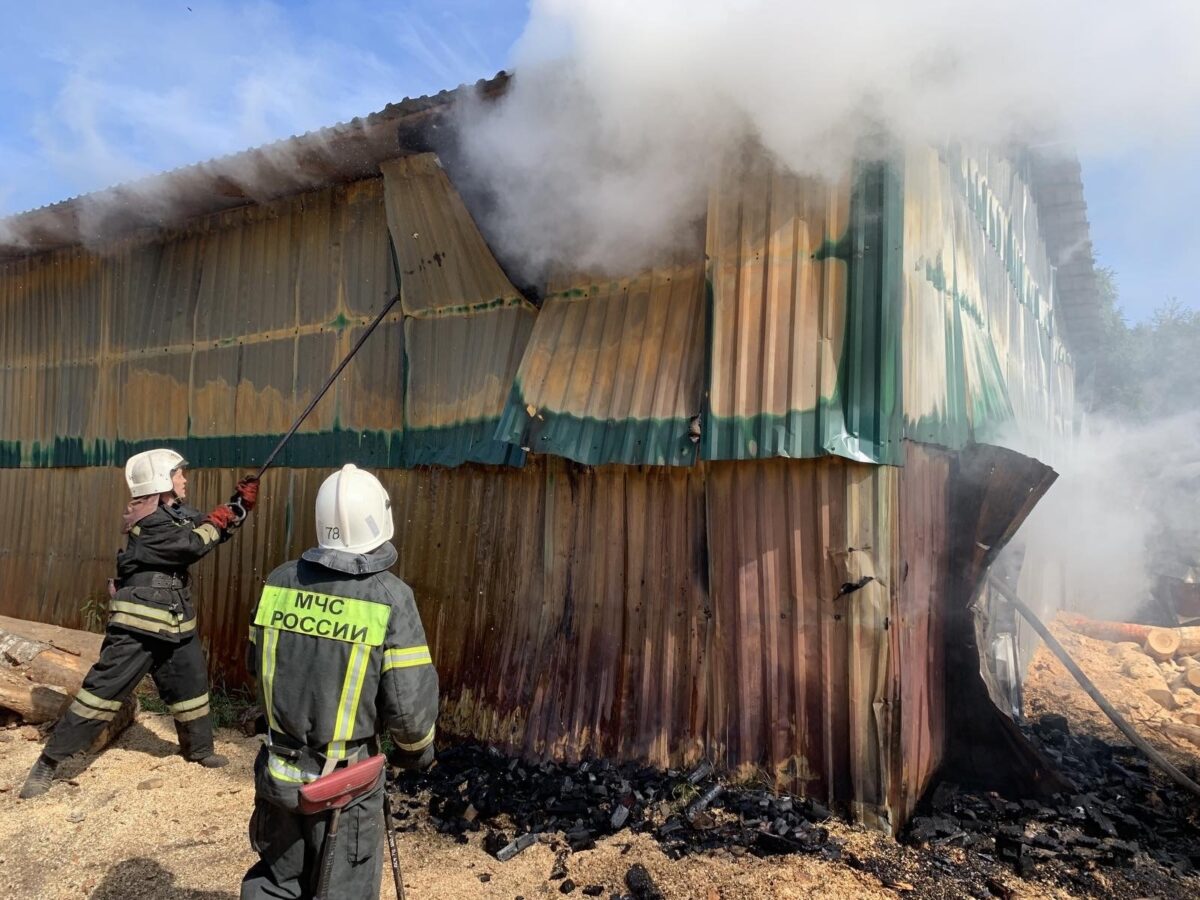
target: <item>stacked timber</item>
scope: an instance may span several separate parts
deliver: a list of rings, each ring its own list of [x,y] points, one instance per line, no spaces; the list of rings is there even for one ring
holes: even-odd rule
[[[98,658],[102,641],[101,635],[0,616],[0,708],[11,711],[29,724],[40,725],[54,722],[66,708],[82,685],[85,675]],[[95,751],[106,745],[136,719],[137,703],[132,695],[99,737],[91,749]]]

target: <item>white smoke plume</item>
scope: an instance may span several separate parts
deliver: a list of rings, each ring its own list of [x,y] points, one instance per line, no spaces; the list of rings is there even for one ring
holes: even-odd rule
[[[1161,576],[1183,581],[1189,567],[1200,566],[1200,431],[1200,412],[1193,410],[1164,419],[1136,424],[1095,417],[1085,422],[1078,436],[1036,441],[1036,447],[1018,437],[1005,442],[1052,465],[1060,475],[1015,536],[1014,549],[1024,548],[1026,564],[1051,565],[1062,591],[1035,592],[1025,598],[1049,616],[1063,599],[1080,611],[1093,617],[1127,620],[1146,606]]]
[[[533,268],[560,261],[620,271],[662,252],[702,209],[708,176],[726,155],[751,141],[801,175],[833,172],[881,130],[900,141],[1059,142],[1079,153],[1119,152],[1195,133],[1200,119],[1200,64],[1192,46],[1200,28],[1200,5],[1168,0],[1131,8],[1108,0],[1012,1],[999,5],[948,0],[815,2],[788,0],[532,0],[530,22],[515,51],[513,84],[498,104],[473,107],[466,113],[465,148],[473,170],[498,196],[490,232]]]

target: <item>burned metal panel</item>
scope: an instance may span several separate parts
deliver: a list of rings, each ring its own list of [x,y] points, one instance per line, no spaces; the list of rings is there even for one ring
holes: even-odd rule
[[[411,466],[434,464],[453,466],[465,461],[521,465],[525,455],[519,446],[496,439],[500,415],[534,323],[533,314],[525,308],[510,306],[469,314],[405,319],[404,465]]]
[[[987,151],[950,147],[911,149],[905,163],[904,270],[904,400],[907,437],[958,449],[968,440],[1000,440],[1012,428],[1043,434],[1063,434],[1070,428],[1073,405],[1073,368],[1058,333],[1053,270],[1046,256],[1032,195],[1009,160]]]
[[[390,434],[396,431],[398,422],[403,422],[403,398],[404,324],[401,316],[393,311],[386,317],[362,346],[354,360],[340,377],[336,387],[337,399],[338,427],[351,431]],[[347,349],[360,339],[366,326],[357,326],[346,331]],[[400,435],[396,434],[397,445]]]
[[[546,475],[541,465],[522,468],[464,466],[452,470],[439,467],[379,472],[391,495],[396,516],[397,573],[413,587],[443,687],[442,728],[458,734],[470,734],[518,750],[525,749],[530,705],[546,678],[539,656],[544,642],[554,636],[546,630],[549,601],[543,602],[543,524]]]
[[[576,759],[595,754],[645,759],[661,766],[695,758],[703,751],[708,665],[705,649],[709,630],[705,576],[696,554],[702,550],[705,519],[702,482],[695,472],[614,467],[588,469],[548,457],[544,527],[543,614],[536,646],[539,683],[530,708],[526,746],[539,753]]]
[[[402,285],[401,302],[405,318],[404,355],[405,371],[403,464],[456,466],[464,462],[520,465],[525,457],[520,448],[495,438],[496,429],[536,315],[536,309],[524,299],[503,273],[458,194],[432,153],[394,159],[383,164],[388,222]]]
[[[1068,788],[1046,757],[1029,743],[1009,716],[994,706],[984,675],[975,609],[988,569],[1057,477],[1051,468],[1033,458],[996,446],[972,444],[953,456],[950,478],[951,512],[949,586],[945,608],[946,710],[954,728],[948,730],[946,755],[948,777],[1010,796],[1046,796]]]
[[[114,574],[115,554],[122,542],[119,532],[120,513],[129,497],[121,469],[73,467],[53,469],[35,468],[0,468],[0,508],[24,511],[0,532],[0,604],[5,615],[77,628],[85,627],[88,609],[99,611],[99,602],[107,600],[106,579]]]
[[[504,274],[455,189],[434,154],[429,153],[389,160],[381,165],[387,192],[387,214],[403,285],[404,314],[420,316],[437,311],[464,311],[497,306],[523,306],[526,302]]]
[[[70,251],[51,257],[10,262],[0,267],[0,410],[0,465],[44,465],[57,456],[67,465],[82,465],[86,460],[89,446],[100,434],[96,411],[105,408],[111,391],[111,375],[101,351],[107,328],[104,313],[109,293],[103,268],[82,251]]]
[[[898,558],[894,595],[895,611],[890,631],[899,689],[899,771],[893,783],[895,792],[891,803],[903,820],[911,815],[944,759],[946,736],[944,626],[945,606],[950,584],[950,507],[949,484],[952,460],[948,452],[908,442],[905,466],[899,475]]]
[[[548,453],[592,465],[608,463],[668,465],[692,465],[697,459],[698,418],[702,407],[705,348],[705,275],[701,245],[679,264],[661,267],[627,278],[598,280],[583,274],[564,276],[551,281],[498,430],[501,438],[537,453]]]
[[[757,158],[725,170],[710,193],[707,242],[711,287],[708,407],[703,424],[702,455],[705,459],[795,458],[834,454],[865,462],[898,463],[902,457],[899,427],[899,323],[893,311],[898,308],[900,198],[898,177],[888,166],[857,166],[836,183],[797,177]]]
[[[470,466],[377,470],[394,503],[399,575],[413,586],[443,685],[442,730],[484,739],[531,756],[577,759],[596,754],[679,766],[706,756],[734,771],[822,798],[882,827],[897,827],[904,811],[892,803],[895,779],[913,779],[898,757],[900,717],[921,716],[935,703],[937,686],[923,681],[929,704],[909,703],[895,681],[924,675],[923,644],[899,643],[887,616],[913,622],[896,596],[896,490],[905,470],[855,464],[833,458],[704,464],[693,467],[584,467],[558,458],[537,456],[523,468]],[[0,613],[79,627],[87,605],[102,598],[120,540],[117,523],[126,498],[120,468],[0,469],[0,502],[14,508],[79,508],[78,497],[87,495],[86,516],[37,517],[31,528],[0,533]],[[231,686],[244,683],[244,623],[269,571],[314,543],[315,492],[333,467],[274,469],[264,479],[259,506],[237,535],[194,568],[200,631],[215,678]],[[228,497],[241,469],[193,469],[189,497],[203,509]],[[914,733],[926,723],[904,723]]]
[[[119,465],[131,452],[167,442],[197,465],[250,465],[262,459],[317,390],[363,326],[396,289],[380,178],[216,215],[191,223],[186,230],[118,242],[93,249],[72,248],[0,265],[0,392],[7,401],[0,427],[0,466]],[[303,425],[281,462],[299,464],[336,460],[349,451],[364,451],[370,463],[399,464],[402,426],[402,355],[387,363],[376,354],[380,381],[395,388],[391,394],[373,391],[373,430],[351,433],[342,425],[340,407],[363,409],[349,392],[352,369]]]
[[[897,470],[826,460],[712,465],[709,470],[707,501],[715,663],[712,683],[714,716],[712,742],[733,767],[763,767],[783,786],[849,807],[855,816],[887,828],[897,823],[888,807],[889,783],[896,763],[895,722],[896,691],[888,635],[893,563],[892,536]]]

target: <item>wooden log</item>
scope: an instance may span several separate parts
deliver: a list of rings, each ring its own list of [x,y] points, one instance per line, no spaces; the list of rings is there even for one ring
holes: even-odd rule
[[[1200,653],[1200,626],[1191,626],[1172,628],[1161,628],[1139,624],[1091,619],[1076,613],[1060,612],[1056,621],[1075,633],[1114,643],[1133,642],[1158,659],[1166,659],[1175,656],[1189,656]]]
[[[79,690],[87,673],[95,659],[72,655],[51,647],[36,656],[26,668],[25,672],[28,677],[35,681],[57,685],[66,688],[72,695]]]
[[[98,653],[85,655],[61,650],[46,642],[31,639],[23,635],[0,628],[0,662],[19,669],[30,679],[37,682],[59,686],[74,694],[81,686],[88,670],[97,658]]]
[[[99,657],[103,639],[101,635],[0,616],[0,706],[15,711],[28,723],[42,725],[56,721],[65,710],[81,687],[87,672]],[[136,720],[138,708],[136,697],[131,694],[89,749],[96,753],[114,739],[123,729]]]
[[[73,694],[55,686],[36,683],[27,679],[23,675],[6,668],[0,668],[0,706],[15,711],[27,722],[35,725],[56,720],[72,699]]]
[[[31,681],[7,669],[0,668],[0,706],[16,711],[28,723],[38,725],[55,722],[70,704],[74,695],[54,685],[41,684]],[[131,695],[124,702],[112,721],[107,724],[88,749],[88,752],[99,752],[137,719],[138,705],[135,695]]]
[[[1182,641],[1179,633],[1182,629],[1151,628],[1147,634],[1144,645],[1145,650],[1147,654],[1160,661],[1170,659],[1179,653]]]
[[[1064,611],[1058,614],[1057,622],[1075,633],[1115,643],[1122,642],[1133,642],[1140,646],[1145,643],[1150,626],[1137,624],[1093,619],[1074,613]]]
[[[1195,745],[1200,746],[1200,726],[1166,722],[1158,725],[1159,729],[1169,736],[1186,740]]]
[[[1181,655],[1191,655],[1200,653],[1200,626],[1188,626],[1186,627],[1181,627],[1171,630],[1177,633],[1180,639],[1180,643],[1177,653]]]
[[[1173,688],[1178,689],[1190,689],[1193,691],[1200,691],[1200,668],[1193,667],[1186,668],[1177,675],[1170,682]]]
[[[87,657],[93,661],[98,657],[104,636],[100,634],[4,616],[0,616],[0,629],[17,634],[34,641],[40,642],[72,655]]]

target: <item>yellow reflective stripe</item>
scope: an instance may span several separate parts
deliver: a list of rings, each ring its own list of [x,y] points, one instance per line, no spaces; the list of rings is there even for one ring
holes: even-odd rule
[[[372,646],[382,646],[386,633],[391,607],[381,603],[269,585],[262,592],[253,623],[262,627],[275,628],[310,636]]]
[[[207,702],[202,706],[192,710],[178,713],[172,713],[177,722],[186,722],[201,718],[210,714],[210,707]]]
[[[266,629],[264,633],[261,680],[263,691],[263,703],[270,728],[278,730],[273,707],[273,691],[276,662],[276,650],[278,642],[279,632],[274,629]]]
[[[77,701],[73,701],[69,708],[70,711],[83,718],[105,721],[112,721],[116,715],[116,711],[110,710],[96,710]]]
[[[196,619],[192,619],[179,625],[160,621],[139,615],[122,612],[114,612],[109,619],[110,624],[125,625],[147,631],[168,632],[178,634],[184,634],[195,630]]]
[[[423,665],[432,664],[432,659],[427,645],[414,647],[386,649],[382,671],[386,672],[392,669],[413,667]]]
[[[256,627],[252,623],[249,627],[249,641],[253,644],[257,644],[257,632]]]
[[[140,535],[141,529],[140,525],[136,525],[132,527],[131,532],[134,536]]]
[[[82,688],[77,692],[76,699],[85,704],[97,710],[119,710],[122,704],[121,701],[104,699]]]
[[[194,531],[201,539],[205,545],[220,541],[221,533],[212,523],[205,523],[194,529]]]
[[[110,609],[115,612],[124,612],[173,625],[177,624],[181,617],[166,611],[145,605],[117,599],[111,599],[110,604]]]
[[[335,740],[329,743],[325,754],[327,758],[334,759],[342,759],[346,757],[346,741]]]
[[[396,741],[396,746],[401,750],[410,752],[422,750],[433,741],[436,727],[436,722],[429,730],[427,734],[416,742],[411,744]]]
[[[206,691],[205,693],[197,697],[186,700],[173,704],[169,704],[168,708],[173,714],[178,713],[186,712],[201,706],[208,705],[210,699],[209,695]]]
[[[268,754],[268,772],[276,779],[284,782],[304,784],[315,780],[317,775],[304,772],[303,770],[282,760],[274,754]]]
[[[339,751],[344,755],[345,751],[345,742],[351,739],[365,678],[366,662],[371,649],[365,644],[354,644],[350,654],[344,678],[332,740],[327,749],[326,756],[332,756]]]

